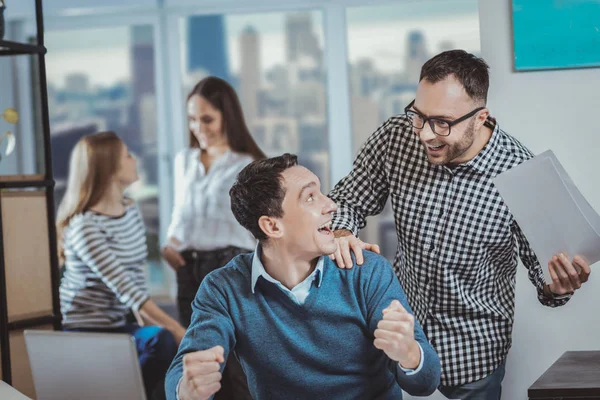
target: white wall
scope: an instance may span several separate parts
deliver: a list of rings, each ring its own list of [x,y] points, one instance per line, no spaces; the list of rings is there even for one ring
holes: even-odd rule
[[[516,137],[537,154],[547,149],[552,149],[589,202],[596,210],[600,211],[600,181],[596,172],[600,170],[600,158],[597,153],[600,148],[600,125],[597,120],[600,109],[600,69],[587,69],[535,72],[513,72],[512,55],[511,0],[479,0],[482,57],[491,65],[491,79],[489,105],[492,115],[496,116],[502,128]],[[552,309],[541,306],[537,301],[534,289],[527,278],[525,269],[521,264],[517,277],[516,317],[513,335],[513,346],[508,358],[506,375],[503,388],[503,400],[527,400],[527,388],[566,350],[600,350],[600,316],[596,310],[600,301],[600,269],[593,267],[590,279],[568,304],[560,308]]]

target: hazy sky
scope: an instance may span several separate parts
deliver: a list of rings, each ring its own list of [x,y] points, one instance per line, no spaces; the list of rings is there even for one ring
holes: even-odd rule
[[[424,32],[429,52],[436,53],[441,41],[450,39],[459,47],[476,52],[480,51],[477,0],[430,1],[408,1],[400,5],[350,8],[347,13],[348,35],[348,52],[351,63],[361,58],[372,58],[379,69],[390,72],[399,71],[403,68],[406,34],[414,29]],[[128,80],[130,74],[129,55],[130,27],[69,31],[46,32],[48,82],[63,87],[65,75],[76,72],[83,72],[89,75],[92,85],[110,85],[120,80]],[[285,12],[257,14],[235,14],[225,18],[231,69],[236,73],[239,68],[239,34],[247,25],[252,25],[260,34],[261,65],[263,69],[285,61]],[[313,11],[314,28],[323,47],[323,14],[319,11]],[[185,19],[181,20],[180,31],[185,32]],[[184,35],[182,35],[182,49],[186,49]]]

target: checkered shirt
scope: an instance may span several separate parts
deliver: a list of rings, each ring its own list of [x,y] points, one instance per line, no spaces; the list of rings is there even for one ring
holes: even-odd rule
[[[333,220],[333,229],[348,229],[356,235],[366,225],[365,217],[381,213],[390,195],[395,219],[398,246],[393,265],[415,314],[440,357],[442,365],[441,385],[454,386],[476,381],[490,374],[505,360],[511,344],[511,334],[514,318],[515,278],[518,254],[528,271],[528,277],[536,288],[539,301],[546,306],[555,307],[567,303],[570,295],[545,297],[543,272],[535,254],[490,179],[530,158],[534,155],[516,139],[502,131],[497,124],[488,143],[474,159],[452,168],[429,163],[424,149],[405,115],[389,118],[363,145],[349,174],[339,182],[329,195],[340,206]]]

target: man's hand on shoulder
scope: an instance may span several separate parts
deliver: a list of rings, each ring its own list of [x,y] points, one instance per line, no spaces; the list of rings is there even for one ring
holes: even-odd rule
[[[391,359],[399,363],[404,369],[415,369],[419,366],[421,357],[421,351],[419,345],[414,337],[414,316],[405,309],[398,300],[393,300],[388,307],[383,310],[383,319],[378,323],[377,328],[374,333],[375,338],[374,342],[374,346],[383,351]]]
[[[353,264],[351,256],[351,250],[355,255],[356,261],[359,266],[363,264],[364,260],[362,252],[364,250],[368,250],[380,254],[380,250],[378,245],[366,243],[355,236],[348,230],[343,229],[334,231],[335,238],[337,245],[337,251],[329,257],[336,262],[339,268],[352,268]]]
[[[187,354],[183,357],[183,374],[179,389],[179,400],[207,400],[221,388],[220,380],[221,382],[220,363],[224,362],[224,349],[220,346],[216,346],[210,349],[195,352]]]

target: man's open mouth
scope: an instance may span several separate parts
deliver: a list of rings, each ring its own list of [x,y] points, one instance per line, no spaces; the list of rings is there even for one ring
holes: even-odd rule
[[[331,227],[331,221],[327,221],[329,222],[325,223],[318,228],[318,231],[323,234],[325,235],[329,235],[332,234]]]

